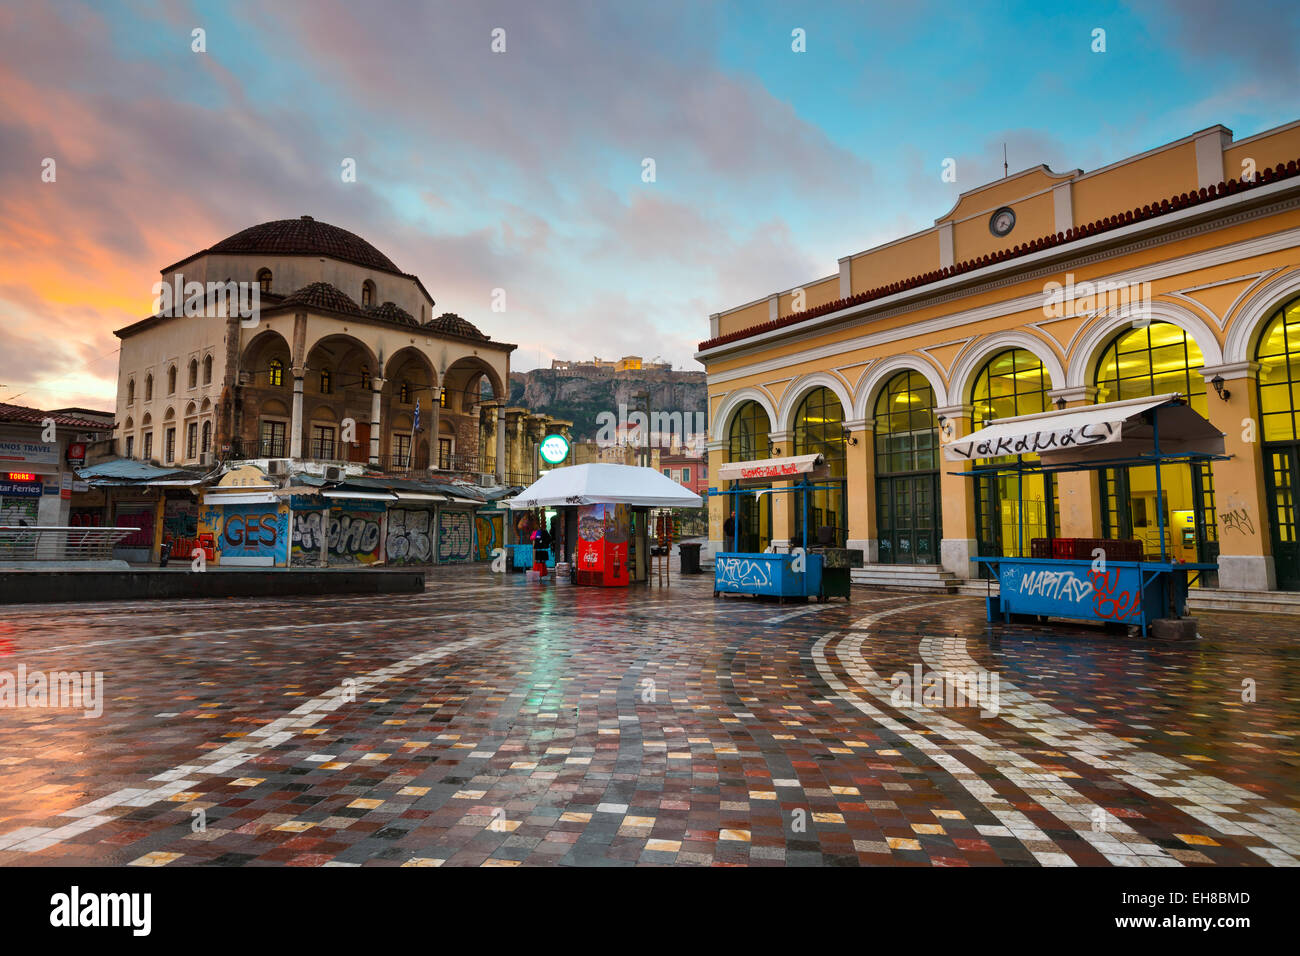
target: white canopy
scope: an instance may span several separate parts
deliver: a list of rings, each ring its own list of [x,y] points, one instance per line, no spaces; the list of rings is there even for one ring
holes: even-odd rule
[[[1159,407],[1159,442],[1161,454],[1224,454],[1224,435],[1186,404],[1177,401],[1178,394],[1161,395],[1002,419],[959,439],[944,444],[945,457],[952,462],[1026,454],[1040,454],[1044,467],[1136,457],[1153,452],[1154,428],[1145,413]]]
[[[720,465],[716,475],[719,480],[735,481],[764,479],[769,480],[779,480],[816,472],[825,461],[819,453],[806,455],[741,462],[730,462]]]
[[[652,468],[613,464],[591,463],[558,468],[547,473],[507,502],[511,510],[605,503],[660,507],[701,507],[703,502],[700,496]]]

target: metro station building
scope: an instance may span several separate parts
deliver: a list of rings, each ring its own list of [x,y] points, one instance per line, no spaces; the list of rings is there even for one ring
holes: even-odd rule
[[[811,504],[809,537],[828,526],[841,546],[862,549],[867,565],[907,575],[922,569],[951,581],[978,577],[974,556],[1027,555],[1032,537],[1136,538],[1158,555],[1161,511],[1167,549],[1174,559],[1218,561],[1217,587],[1227,590],[1300,590],[1295,489],[1300,466],[1300,128],[1299,121],[1236,142],[1225,127],[1216,126],[1093,171],[1054,172],[1042,164],[968,191],[929,229],[841,259],[835,273],[710,316],[710,336],[696,354],[708,371],[710,474],[726,462],[822,453],[831,470]],[[1165,466],[1160,497],[1150,466],[1052,475],[999,472],[995,461],[979,462],[989,473],[972,479],[942,457],[941,444],[996,419],[1177,391],[1226,435],[1227,460],[1201,466]],[[740,517],[742,550],[783,549],[801,536],[802,513],[785,494],[749,498]],[[710,498],[710,548],[721,551],[726,499]]]

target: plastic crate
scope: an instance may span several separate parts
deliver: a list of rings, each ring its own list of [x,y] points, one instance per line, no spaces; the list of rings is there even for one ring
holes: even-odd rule
[[[1049,558],[1053,556],[1051,545],[1053,540],[1045,538],[1035,538],[1031,540],[1031,558]]]

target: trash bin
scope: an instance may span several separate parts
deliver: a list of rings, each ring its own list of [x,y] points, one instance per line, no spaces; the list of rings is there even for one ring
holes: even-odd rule
[[[702,544],[698,542],[683,542],[679,544],[680,554],[680,573],[685,574],[701,574],[700,557]]]

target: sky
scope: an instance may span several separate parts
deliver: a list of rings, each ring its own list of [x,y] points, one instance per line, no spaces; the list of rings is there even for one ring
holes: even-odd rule
[[[1206,2],[1099,3],[623,2],[312,0],[308,2],[0,2],[0,401],[43,407],[113,407],[119,329],[147,315],[160,269],[257,222],[308,215],[358,233],[421,280],[443,310],[458,312],[495,339],[519,344],[511,368],[549,366],[551,360],[636,355],[694,369],[697,343],[709,336],[709,315],[836,272],[838,258],[931,226],[966,191],[1001,175],[1004,142],[1012,172],[1046,162],[1053,170],[1093,169],[1221,122],[1241,138],[1300,118],[1300,3],[1255,2],[1244,8]],[[356,160],[356,182],[343,182],[343,160]],[[947,158],[956,159],[957,182],[941,180]],[[492,311],[494,289],[505,289],[505,311]],[[1095,29],[1105,29],[1105,53],[1093,52]],[[55,181],[43,181],[44,160],[55,159]],[[193,30],[203,29],[206,51],[194,52]],[[495,30],[504,30],[504,53],[492,50]]]

